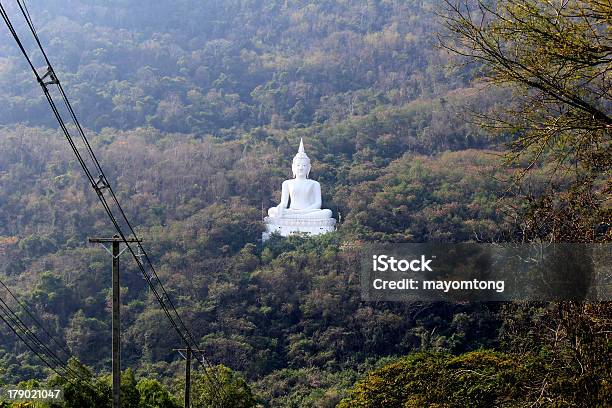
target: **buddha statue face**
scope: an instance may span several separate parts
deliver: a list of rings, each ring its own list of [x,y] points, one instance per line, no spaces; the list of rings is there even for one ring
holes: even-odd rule
[[[307,178],[309,174],[311,167],[310,161],[308,157],[301,157],[298,154],[293,160],[292,166],[292,170],[294,178]]]

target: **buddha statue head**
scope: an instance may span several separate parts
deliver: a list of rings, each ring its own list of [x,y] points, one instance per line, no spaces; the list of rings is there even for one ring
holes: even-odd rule
[[[302,179],[308,178],[309,173],[311,168],[310,160],[308,156],[306,155],[303,144],[303,140],[301,138],[298,153],[294,156],[292,164],[292,169],[293,177]]]

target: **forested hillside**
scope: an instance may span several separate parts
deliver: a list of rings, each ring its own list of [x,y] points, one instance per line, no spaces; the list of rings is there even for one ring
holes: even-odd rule
[[[364,242],[497,242],[520,238],[525,226],[515,213],[523,205],[509,180],[517,163],[505,167],[500,156],[509,135],[489,134],[469,122],[466,112],[503,104],[508,92],[476,83],[480,65],[451,64],[456,57],[437,45],[439,2],[434,0],[386,1],[154,1],[31,1],[26,2],[34,23],[108,177],[138,231],[178,309],[213,363],[229,367],[228,381],[241,390],[243,377],[253,395],[241,394],[244,400],[277,407],[332,407],[341,401],[364,373],[409,352],[439,352],[431,364],[444,364],[449,355],[508,345],[507,332],[544,314],[546,307],[511,312],[502,303],[364,303],[360,298],[358,277],[359,249]],[[87,243],[87,237],[112,235],[113,231],[56,125],[40,89],[6,30],[0,30],[0,277],[12,286],[77,359],[102,377],[110,368],[110,257],[101,248]],[[182,347],[134,264],[126,257],[122,264],[123,369],[131,368],[141,383],[131,385],[145,400],[158,381],[179,398],[183,363],[173,348]],[[264,211],[279,201],[281,181],[291,177],[291,164],[301,137],[314,166],[310,177],[322,183],[323,203],[341,222],[336,232],[316,238],[272,239],[264,245],[260,241]],[[10,332],[0,329],[0,384],[46,378],[50,373]],[[530,181],[534,192],[544,184],[548,164],[536,165]],[[496,354],[490,357],[523,369],[529,358],[513,363]],[[7,3],[8,10],[17,16],[16,5]]]
[[[228,139],[240,138],[253,127],[265,125],[285,129],[342,120],[348,117],[366,114],[383,105],[400,105],[422,98],[438,98],[469,83],[469,72],[450,73],[445,69],[446,56],[435,49],[433,9],[435,1],[388,2],[217,1],[193,2],[156,2],[145,7],[140,2],[124,1],[106,5],[88,1],[30,1],[28,6],[36,12],[33,18],[49,45],[49,52],[79,110],[82,121],[96,131],[108,126],[119,130],[150,125],[163,131],[213,135]],[[35,88],[16,47],[7,40],[0,47],[3,58],[0,66],[3,114],[3,123],[53,124],[40,92]]]

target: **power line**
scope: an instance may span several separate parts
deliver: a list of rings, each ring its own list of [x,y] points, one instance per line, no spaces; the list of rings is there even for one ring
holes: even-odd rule
[[[0,315],[1,320],[5,322],[17,337],[50,368],[66,381],[74,385],[77,385],[71,380],[76,379],[76,381],[86,385],[95,392],[99,391],[94,384],[67,365],[67,363],[62,360],[40,340],[36,334],[24,323],[10,306],[6,303],[4,299],[0,298],[0,312],[5,315]]]
[[[0,1],[0,12],[4,21],[42,88],[46,98],[68,142],[92,187],[95,191],[104,209],[116,230],[131,254],[165,314],[179,336],[187,346],[198,352],[197,342],[181,318],[159,277],[149,257],[140,242],[136,243],[139,254],[143,255],[151,272],[151,277],[147,272],[144,265],[136,254],[108,203],[104,194],[104,190],[108,190],[114,204],[117,208],[133,239],[138,239],[133,226],[129,221],[99,163],[68,99],[62,86],[55,73],[48,57],[42,45],[26,8],[17,0],[18,5],[37,44],[47,64],[47,72],[41,76],[35,68],[8,16]],[[84,160],[67,127],[49,91],[48,85],[56,85],[59,92],[84,144],[85,148],[99,175],[95,178]],[[217,384],[219,391],[225,393],[214,373],[211,378],[205,369],[206,376],[213,382]],[[204,354],[200,353],[204,365],[212,369],[212,364],[207,360]],[[173,313],[167,308],[166,302],[171,308]]]
[[[63,350],[67,357],[66,359],[62,359],[55,353],[28,327],[14,310],[10,307],[6,301],[0,297],[0,307],[9,318],[16,324],[18,328],[41,348],[42,352],[61,366],[65,366],[68,371],[82,381],[89,382],[86,378],[82,377],[78,372],[68,367],[68,360],[72,355],[65,345],[56,340],[55,338],[35,316],[28,306],[26,302],[19,300],[12,290],[0,279],[0,284],[11,296],[15,301],[26,313],[34,323],[34,325],[41,329],[49,338],[54,343]],[[95,390],[95,388],[90,382],[90,386]]]
[[[57,374],[66,381],[69,382],[71,381],[63,374],[52,364],[44,357],[40,355],[38,351],[25,339],[22,336],[18,331],[9,321],[11,317],[2,314],[7,312],[0,305],[0,318],[23,343],[46,365]]]
[[[11,296],[21,307],[28,315],[35,324],[37,326],[47,335],[49,339],[55,343],[66,355],[70,356],[71,354],[65,345],[57,341],[55,338],[45,327],[34,315],[30,310],[26,302],[19,300],[6,284],[0,279],[0,284]]]
[[[63,361],[52,351],[42,343],[38,337],[29,329],[19,317],[1,297],[0,300],[0,309],[11,322],[31,341],[39,348],[39,350],[55,363],[63,366]]]

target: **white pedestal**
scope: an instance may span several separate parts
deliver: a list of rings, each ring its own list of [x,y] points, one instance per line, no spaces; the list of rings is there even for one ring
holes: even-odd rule
[[[269,238],[271,234],[275,232],[283,236],[288,236],[294,234],[318,235],[334,231],[336,222],[335,218],[319,219],[299,219],[270,217],[265,217],[264,222],[266,226],[266,231],[262,235],[262,240],[265,241]]]

